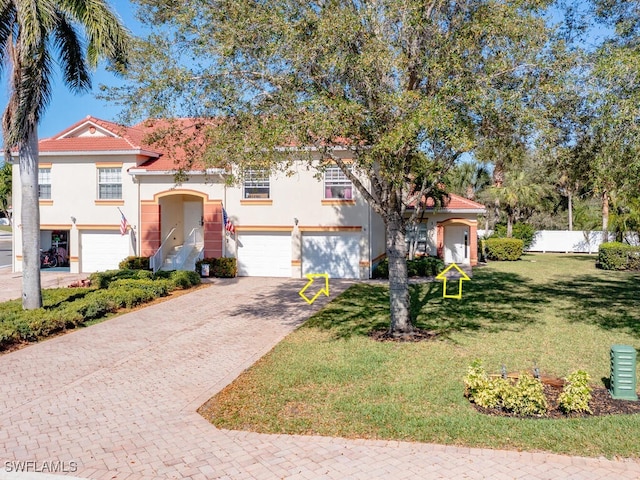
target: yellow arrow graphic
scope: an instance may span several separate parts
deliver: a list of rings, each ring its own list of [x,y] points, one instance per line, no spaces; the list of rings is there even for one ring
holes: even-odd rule
[[[322,274],[305,274],[306,278],[309,280],[305,286],[300,290],[299,294],[308,304],[312,304],[318,297],[319,295],[323,294],[329,297],[329,278],[327,273]],[[324,278],[325,282],[324,287],[319,290],[310,300],[304,293],[314,282],[315,278]]]
[[[451,298],[462,299],[462,282],[470,280],[470,279],[463,270],[454,263],[453,263],[438,275],[435,278],[439,280],[443,280],[443,298]],[[454,269],[455,271],[453,276],[458,278],[458,294],[447,294],[447,274]]]

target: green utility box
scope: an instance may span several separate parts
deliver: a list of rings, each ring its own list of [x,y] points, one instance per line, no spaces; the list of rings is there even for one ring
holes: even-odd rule
[[[633,347],[626,345],[613,345],[611,348],[611,362],[610,393],[612,398],[616,399],[637,401],[638,397],[636,391],[636,352]]]

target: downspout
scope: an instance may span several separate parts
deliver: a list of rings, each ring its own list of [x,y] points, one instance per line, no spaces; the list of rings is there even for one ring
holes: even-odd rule
[[[136,246],[137,256],[140,257],[141,255],[141,198],[141,194],[140,177],[135,175],[134,174],[134,179],[137,184],[137,229]]]
[[[226,232],[226,226],[222,224],[222,231],[224,242],[223,240],[222,247],[222,257],[225,258],[227,253],[227,244],[228,240]],[[227,187],[226,182],[225,180],[223,187],[223,208],[226,209],[227,199]],[[228,211],[227,214],[229,214]]]

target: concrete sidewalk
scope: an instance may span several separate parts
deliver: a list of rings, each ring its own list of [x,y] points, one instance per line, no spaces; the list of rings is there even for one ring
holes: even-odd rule
[[[310,307],[297,295],[304,280],[249,278],[218,280],[208,287],[0,357],[0,472],[0,478],[10,478],[21,462],[29,462],[33,473],[54,462],[68,469],[63,473],[81,478],[134,480],[177,479],[389,479],[640,479],[640,463],[633,461],[613,461],[546,454],[488,450],[392,441],[375,441],[306,436],[270,435],[216,429],[195,412],[198,407],[240,374],[328,300],[323,297]],[[346,287],[346,283],[332,282],[332,297]]]

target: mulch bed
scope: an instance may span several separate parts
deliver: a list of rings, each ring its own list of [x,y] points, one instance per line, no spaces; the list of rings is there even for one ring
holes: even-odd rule
[[[370,332],[369,336],[376,341],[389,342],[418,342],[428,340],[433,340],[439,335],[436,331],[414,328],[413,333],[404,335],[393,335],[389,333],[389,330],[377,330]]]
[[[565,414],[558,406],[558,397],[562,391],[561,387],[545,384],[544,389],[547,401],[549,407],[545,416],[527,418],[543,418],[550,419],[583,418],[597,416],[620,414],[636,414],[640,413],[640,401],[619,400],[611,398],[608,390],[602,387],[597,387],[592,390],[592,399],[589,405],[593,414],[585,413],[577,413]],[[499,409],[487,409],[474,404],[475,409],[482,413],[495,416],[512,417],[518,418],[519,416],[507,411]]]

